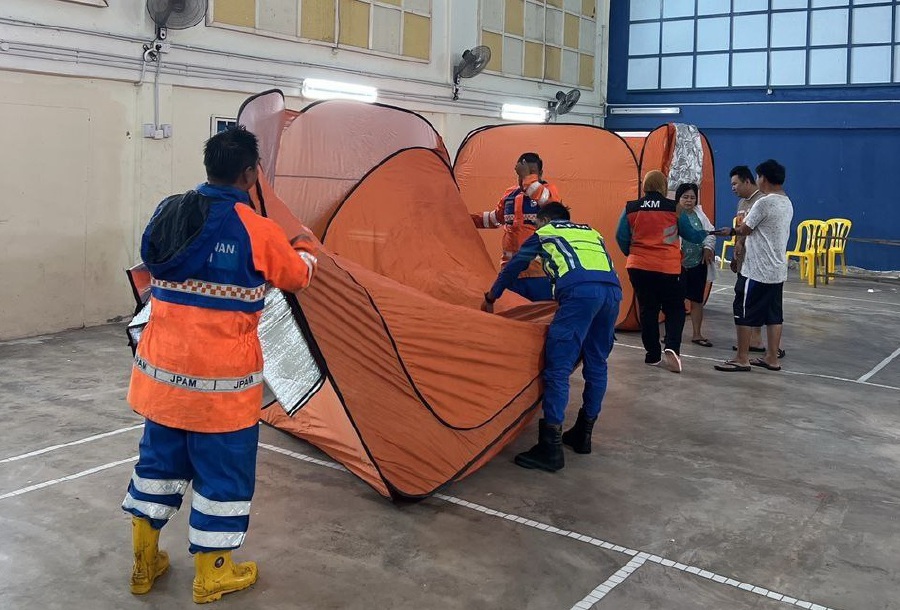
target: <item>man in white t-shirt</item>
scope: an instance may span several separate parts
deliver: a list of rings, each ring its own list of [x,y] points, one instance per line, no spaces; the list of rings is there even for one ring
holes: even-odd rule
[[[792,202],[784,192],[785,168],[775,160],[770,159],[756,167],[757,185],[764,195],[755,203],[737,228],[720,229],[717,234],[722,236],[737,235],[746,236],[744,261],[735,286],[734,317],[737,330],[737,355],[723,364],[715,366],[716,370],[728,372],[745,372],[756,366],[774,371],[781,370],[778,357],[783,321],[783,284],[787,278],[786,252],[793,212]],[[751,328],[764,325],[767,331],[767,350],[764,358],[749,359]]]

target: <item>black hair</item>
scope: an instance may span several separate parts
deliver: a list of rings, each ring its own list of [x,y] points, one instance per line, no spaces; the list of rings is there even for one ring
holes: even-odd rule
[[[754,176],[748,166],[742,165],[733,167],[730,172],[730,177],[737,177],[742,182],[755,182]]]
[[[550,202],[540,208],[537,213],[537,218],[544,221],[561,220],[565,220],[567,221],[571,219],[569,208],[559,202]]]
[[[693,183],[682,183],[677,187],[675,195],[675,201],[678,202],[683,194],[689,191],[694,191],[695,196],[699,198],[699,190],[697,184]]]
[[[543,161],[537,153],[531,152],[526,152],[521,154],[519,158],[519,162],[524,162],[537,165],[538,171],[540,173],[542,173],[543,167]]]
[[[756,167],[756,174],[763,177],[771,184],[780,186],[784,184],[786,176],[786,172],[785,167],[773,159],[768,159]]]
[[[257,137],[242,126],[237,126],[221,132],[211,137],[204,145],[204,163],[208,178],[214,181],[229,184],[234,184],[246,169],[257,165],[259,161],[259,153]]]

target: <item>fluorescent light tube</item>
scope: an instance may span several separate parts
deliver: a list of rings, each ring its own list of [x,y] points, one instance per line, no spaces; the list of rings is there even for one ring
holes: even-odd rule
[[[303,97],[316,100],[331,99],[347,99],[365,102],[373,102],[377,100],[377,89],[373,87],[319,79],[308,78],[303,80],[302,93]]]
[[[680,114],[680,107],[653,107],[636,106],[632,107],[608,107],[608,113],[614,115],[671,115]]]
[[[505,120],[523,122],[533,122],[537,123],[546,122],[548,114],[547,109],[542,107],[511,104],[503,104],[501,111],[501,118]]]

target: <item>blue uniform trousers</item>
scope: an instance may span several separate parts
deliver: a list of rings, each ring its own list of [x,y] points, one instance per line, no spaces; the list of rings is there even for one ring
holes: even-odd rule
[[[193,483],[189,537],[191,553],[240,548],[248,529],[251,501],[254,491],[259,432],[258,425],[230,433],[200,433],[171,428],[146,420],[138,460],[123,505],[124,511],[149,520],[155,529],[161,529],[181,506],[183,496],[189,483]]]
[[[549,301],[553,300],[553,291],[551,282],[548,277],[520,277],[513,282],[508,289],[532,301]]]
[[[554,425],[562,424],[569,397],[569,379],[580,357],[583,357],[583,375],[585,382],[583,397],[583,407],[588,418],[594,418],[598,416],[607,386],[607,359],[614,345],[614,329],[622,296],[621,289],[616,285],[597,282],[574,284],[558,294],[559,308],[549,328],[546,342],[545,353],[543,413],[546,421]]]

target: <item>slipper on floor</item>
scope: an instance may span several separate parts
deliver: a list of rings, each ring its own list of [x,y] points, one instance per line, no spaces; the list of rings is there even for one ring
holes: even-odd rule
[[[691,343],[706,347],[713,347],[713,345],[709,340],[704,338],[705,339],[699,339],[691,340]]]
[[[759,367],[764,368],[771,371],[780,371],[782,367],[780,366],[773,366],[769,364],[760,358],[754,358],[749,361],[750,365]]]
[[[728,360],[723,364],[714,366],[715,370],[723,372],[750,372],[752,367],[742,365],[732,360]]]
[[[765,347],[750,347],[748,352],[760,353],[764,353],[767,351]],[[786,353],[784,349],[779,348],[778,353],[778,358],[780,359],[785,357]],[[737,346],[732,346],[732,351],[737,351]]]

